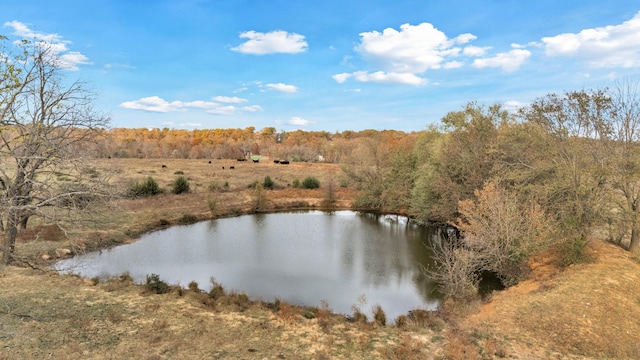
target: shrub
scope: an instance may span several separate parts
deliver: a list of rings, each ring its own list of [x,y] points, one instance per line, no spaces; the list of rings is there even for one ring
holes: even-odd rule
[[[386,324],[386,315],[384,311],[380,305],[376,305],[375,307],[374,305],[373,311],[374,319],[375,323],[381,326],[385,326]]]
[[[211,181],[208,186],[208,190],[211,192],[213,192],[217,190],[218,189],[218,185],[216,181]]]
[[[302,187],[306,189],[316,189],[320,187],[320,183],[318,179],[312,176],[307,176],[302,182]]]
[[[292,183],[292,186],[295,188],[299,188],[301,186],[300,181],[299,179],[295,178]]]
[[[194,223],[198,221],[198,219],[195,215],[189,214],[184,214],[180,219],[178,222],[181,224],[190,224]]]
[[[176,178],[172,184],[173,192],[174,194],[178,194],[187,193],[190,191],[190,186],[188,181],[185,177],[181,176],[180,176]]]
[[[267,202],[267,197],[263,187],[262,184],[258,183],[255,188],[253,196],[254,200],[254,208],[256,211],[260,211],[265,209]]]
[[[156,294],[166,294],[169,290],[169,286],[165,281],[160,280],[159,275],[155,274],[151,274],[146,276],[146,289]]]
[[[174,174],[177,175],[183,175],[184,173],[183,171],[179,170],[177,171],[175,171]]]
[[[207,201],[208,206],[213,216],[214,214],[215,216],[215,211],[217,207],[217,200],[214,198],[209,198]]]
[[[188,285],[189,290],[196,293],[200,292],[200,290],[196,281],[191,281]]]
[[[272,189],[274,185],[274,181],[268,176],[269,175],[265,176],[263,183],[263,187],[268,189]]]
[[[211,281],[212,287],[212,288],[209,292],[209,296],[214,300],[219,298],[225,295],[225,292],[223,286],[217,282],[216,281],[212,276],[210,280]]]
[[[400,316],[396,317],[395,322],[396,327],[401,328],[405,328],[407,325],[408,319],[406,315],[398,315]]]
[[[130,184],[127,191],[127,196],[132,198],[141,197],[146,197],[156,195],[162,193],[162,191],[157,182],[153,178],[149,176],[145,181],[141,183],[137,182]]]

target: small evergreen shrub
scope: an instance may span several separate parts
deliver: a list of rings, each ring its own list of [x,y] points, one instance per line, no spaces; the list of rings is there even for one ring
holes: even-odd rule
[[[208,186],[208,190],[211,192],[215,192],[218,188],[218,185],[216,181],[211,181]]]
[[[309,176],[305,178],[302,183],[302,187],[306,189],[316,189],[320,187],[320,183],[318,179],[312,176]]]
[[[172,184],[173,192],[174,194],[178,194],[187,193],[190,191],[190,186],[188,181],[185,177],[181,176],[180,176],[176,178]]]
[[[142,183],[136,182],[130,184],[127,190],[127,196],[131,198],[143,197],[147,197],[156,195],[162,193],[162,191],[159,186],[157,182],[150,176]]]
[[[292,186],[295,188],[299,188],[301,186],[300,181],[299,179],[295,178],[292,183]]]
[[[263,182],[263,187],[266,189],[273,189],[274,185],[274,181],[272,180],[270,176],[266,175]]]
[[[146,289],[156,294],[166,294],[169,290],[169,286],[165,281],[160,280],[159,275],[155,274],[151,274],[146,276]]]
[[[220,284],[212,277],[210,280],[212,285],[212,289],[209,292],[209,296],[214,300],[219,298],[225,295],[225,291],[222,285]]]

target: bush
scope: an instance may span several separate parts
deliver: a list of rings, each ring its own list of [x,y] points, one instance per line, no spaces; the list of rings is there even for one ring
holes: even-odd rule
[[[146,275],[146,289],[156,294],[166,294],[169,290],[169,286],[165,281],[160,280],[159,275],[156,274]]]
[[[215,212],[217,208],[217,199],[213,198],[210,198],[207,200],[208,206],[213,216],[214,214],[215,216]]]
[[[190,186],[188,181],[185,177],[181,176],[180,176],[176,178],[172,184],[173,192],[174,194],[178,194],[187,193],[190,191]]]
[[[188,289],[193,292],[197,292],[196,293],[200,292],[200,290],[196,281],[191,281],[188,285]]]
[[[299,179],[295,178],[292,183],[292,186],[295,188],[299,188],[301,186],[300,181]]]
[[[384,311],[380,305],[376,305],[375,307],[374,305],[373,311],[374,319],[375,323],[381,326],[385,326],[386,324],[386,315]]]
[[[181,224],[190,224],[194,223],[198,221],[198,219],[195,215],[191,214],[183,214],[183,216],[177,221]]]
[[[208,190],[211,192],[215,192],[218,188],[218,185],[216,181],[211,181],[208,186]]]
[[[210,280],[212,285],[212,289],[209,292],[209,296],[214,300],[219,298],[225,295],[225,291],[222,285],[220,284],[212,277]]]
[[[132,198],[153,196],[162,193],[162,191],[157,182],[153,178],[149,176],[145,181],[141,183],[137,182],[130,184],[127,191],[127,196]]]
[[[184,173],[183,171],[179,170],[177,171],[175,171],[174,174],[177,175],[183,175]]]
[[[274,182],[268,175],[266,176],[265,177],[263,183],[263,187],[267,189],[272,189],[274,186]]]
[[[302,183],[302,187],[306,189],[316,189],[320,187],[320,183],[318,179],[312,176],[309,176],[305,178]]]

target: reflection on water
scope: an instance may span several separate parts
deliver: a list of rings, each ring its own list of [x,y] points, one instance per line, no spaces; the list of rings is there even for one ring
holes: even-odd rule
[[[251,297],[271,301],[276,298],[300,305],[319,306],[324,299],[334,311],[350,314],[353,306],[363,294],[367,301],[360,309],[367,311],[379,303],[391,319],[412,309],[435,309],[440,301],[434,284],[421,273],[419,264],[426,265],[431,262],[430,250],[424,245],[433,235],[432,230],[409,223],[402,217],[343,211],[330,212],[310,211],[251,215],[213,220],[186,226],[177,226],[147,234],[135,243],[62,261],[55,265],[56,270],[74,273],[87,277],[112,277],[127,272],[138,282],[144,282],[148,274],[156,273],[166,282],[185,286],[195,280],[201,289],[209,291],[212,276],[227,289],[246,293]]]

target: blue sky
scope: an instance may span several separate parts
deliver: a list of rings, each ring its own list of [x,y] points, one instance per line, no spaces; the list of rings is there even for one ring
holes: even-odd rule
[[[44,39],[55,45],[70,77],[88,80],[99,95],[95,107],[111,115],[111,126],[186,129],[268,127],[289,131],[294,129],[335,131],[373,129],[420,130],[438,122],[447,112],[460,110],[469,100],[488,105],[498,102],[511,109],[549,93],[609,86],[617,79],[640,73],[640,1],[622,0],[507,0],[479,1],[387,0],[350,1],[148,0],[27,0],[0,6],[0,33],[10,38]]]

